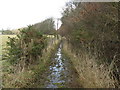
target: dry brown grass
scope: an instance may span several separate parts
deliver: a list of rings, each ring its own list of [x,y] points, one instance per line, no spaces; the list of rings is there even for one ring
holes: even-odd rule
[[[3,87],[6,88],[24,88],[22,87],[28,88],[26,87],[30,88],[34,88],[29,86],[31,86],[32,83],[33,85],[34,80],[36,77],[36,73],[40,73],[39,74],[43,72],[44,72],[47,67],[47,63],[51,62],[50,61],[50,58],[52,53],[55,49],[55,48],[58,44],[60,40],[54,39],[53,43],[52,44],[48,44],[47,49],[48,50],[43,50],[43,54],[41,58],[40,56],[40,61],[39,61],[40,63],[34,65],[30,65],[29,69],[25,69],[24,71],[19,72],[19,69],[18,68],[13,66],[9,66],[9,65],[8,63],[8,67],[4,67],[6,66],[7,62],[4,63],[5,65],[3,65],[3,68],[6,69],[12,69],[17,72],[14,73],[12,73],[6,72],[8,71],[2,73],[3,79]]]
[[[117,83],[116,80],[115,80],[111,78],[110,77],[110,73],[112,70],[112,69],[114,62],[112,62],[110,66],[106,66],[105,64],[103,65],[104,64],[99,65],[97,64],[96,59],[97,59],[96,56],[91,55],[90,53],[84,52],[80,53],[77,57],[75,54],[76,53],[71,52],[71,49],[66,42],[65,42],[63,46],[64,53],[65,53],[69,56],[79,75],[80,79],[79,82],[80,80],[80,85],[81,85],[85,88],[115,88],[115,85],[113,84]]]

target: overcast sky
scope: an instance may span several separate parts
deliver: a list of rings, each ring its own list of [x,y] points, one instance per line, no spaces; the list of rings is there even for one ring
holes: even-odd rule
[[[65,1],[66,2],[70,0],[0,0],[0,29],[14,29],[27,26],[28,25],[37,23],[45,19],[50,17],[59,18],[61,17],[61,13],[62,9],[65,5]]]

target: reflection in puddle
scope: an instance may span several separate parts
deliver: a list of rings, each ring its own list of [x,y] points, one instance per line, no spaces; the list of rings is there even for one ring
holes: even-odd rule
[[[47,85],[46,88],[58,88],[58,84],[64,83],[66,81],[62,80],[61,80],[60,76],[61,78],[61,73],[64,71],[62,59],[61,48],[61,43],[60,46],[58,49],[56,54],[55,55],[55,59],[53,60],[57,60],[56,61],[55,65],[51,66],[50,65],[50,69],[52,72],[47,78],[50,80]]]
[[[66,64],[64,61],[68,61],[64,58],[63,57],[61,51],[62,45],[61,43],[56,53],[55,54],[55,58],[53,59],[55,63],[55,64],[49,67],[49,69],[51,72],[49,76],[46,78],[49,80],[44,83],[46,84],[45,87],[48,88],[56,88],[63,87],[67,87],[66,84],[66,82],[70,82],[71,84],[72,79],[71,81],[70,77],[73,78],[72,75],[73,74],[71,70],[72,69],[68,67],[72,65],[71,64],[67,62]]]

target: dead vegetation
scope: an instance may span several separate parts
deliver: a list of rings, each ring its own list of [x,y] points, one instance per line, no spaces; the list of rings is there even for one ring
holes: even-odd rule
[[[67,42],[64,42],[63,49],[66,54],[70,57],[70,59],[73,63],[73,64],[77,71],[79,75],[80,79],[80,81],[79,79],[81,85],[85,88],[111,88],[120,87],[119,84],[118,80],[113,77],[115,77],[113,73],[113,70],[115,65],[114,61],[115,61],[114,59],[110,65],[105,64],[97,65],[99,64],[95,61],[100,61],[98,57],[97,59],[97,56],[93,56],[91,53],[84,51],[83,51],[77,55],[76,55],[75,51],[72,50],[71,52],[71,49],[70,44],[69,46]],[[118,69],[117,67],[116,69]]]

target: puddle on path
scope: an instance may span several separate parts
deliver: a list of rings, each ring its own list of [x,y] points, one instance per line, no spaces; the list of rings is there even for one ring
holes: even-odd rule
[[[65,56],[62,55],[62,50],[61,52],[62,46],[62,45],[61,43],[56,53],[55,54],[54,58],[52,59],[53,61],[53,65],[52,65],[49,67],[50,73],[46,78],[47,78],[47,81],[45,82],[45,86],[43,87],[48,88],[59,88],[63,87],[68,88],[76,88],[80,87],[78,82],[77,79],[78,81],[78,76],[75,70],[71,64],[73,64],[69,61],[71,60],[66,59]]]

